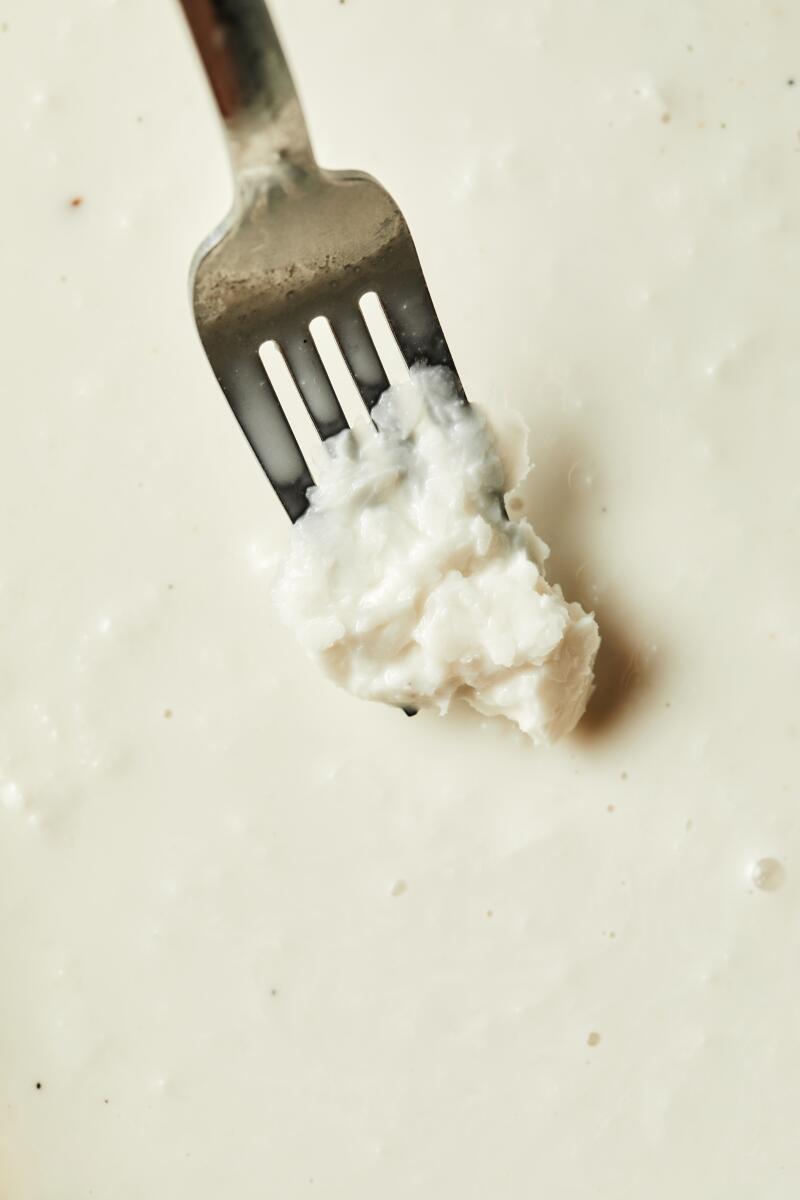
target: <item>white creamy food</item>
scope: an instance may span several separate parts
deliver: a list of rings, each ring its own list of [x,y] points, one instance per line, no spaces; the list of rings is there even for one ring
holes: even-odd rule
[[[599,622],[595,694],[574,734],[541,753],[511,725],[455,706],[443,721],[362,702],[325,680],[272,608],[272,563],[288,546],[290,526],[228,409],[199,346],[186,293],[191,255],[230,204],[230,176],[216,115],[175,0],[4,0],[0,7],[0,136],[4,168],[0,287],[0,1181],[3,1200],[796,1200],[800,1189],[800,953],[800,623],[800,343],[796,300],[800,273],[800,5],[774,0],[272,0],[323,164],[368,171],[387,185],[407,217],[462,380],[492,422],[515,409],[533,432],[536,467],[520,491],[537,532],[553,547],[546,574]]]
[[[599,637],[594,618],[546,582],[542,565],[548,551],[526,520],[511,523],[504,514],[503,495],[509,490],[498,448],[478,409],[462,403],[447,370],[415,366],[407,383],[386,391],[372,414],[378,431],[359,440],[349,430],[331,442],[331,462],[310,494],[310,509],[293,528],[289,554],[275,592],[279,609],[302,643],[335,681],[361,697],[412,709],[432,705],[444,714],[457,694],[484,715],[508,717],[536,742],[550,743],[574,728],[590,696]]]

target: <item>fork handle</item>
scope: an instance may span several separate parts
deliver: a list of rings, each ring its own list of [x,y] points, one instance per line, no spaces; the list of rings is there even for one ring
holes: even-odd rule
[[[235,174],[274,173],[288,163],[305,170],[314,169],[315,162],[299,100],[279,39],[263,0],[180,0],[226,129]]]

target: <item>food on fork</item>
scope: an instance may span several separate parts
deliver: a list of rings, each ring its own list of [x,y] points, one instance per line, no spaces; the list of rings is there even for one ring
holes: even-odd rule
[[[595,618],[546,582],[542,566],[548,551],[526,520],[509,521],[503,505],[504,471],[495,441],[480,411],[462,401],[447,369],[416,366],[406,384],[388,389],[372,412],[377,432],[367,432],[359,442],[350,430],[329,441],[332,462],[310,493],[310,508],[293,527],[290,548],[275,594],[282,617],[331,678],[358,696],[412,709],[429,706],[445,713],[454,697],[461,696],[482,714],[508,717],[537,743],[549,743],[572,730],[584,712],[591,692],[599,635]]]

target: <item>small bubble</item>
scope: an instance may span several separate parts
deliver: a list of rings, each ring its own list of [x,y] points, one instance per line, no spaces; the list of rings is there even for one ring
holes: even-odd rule
[[[398,897],[404,894],[408,890],[408,885],[406,881],[401,879],[395,882],[391,889],[391,896]]]
[[[591,1047],[596,1047],[601,1042],[601,1036],[597,1031],[593,1031],[588,1034],[587,1039],[587,1045]]]
[[[773,858],[764,858],[757,861],[751,868],[751,878],[754,885],[761,890],[768,891],[775,891],[781,888],[785,880],[785,869],[779,861]]]
[[[568,488],[572,491],[587,491],[592,488],[595,482],[595,473],[592,465],[580,460],[573,464],[568,473],[567,478],[567,482]]]

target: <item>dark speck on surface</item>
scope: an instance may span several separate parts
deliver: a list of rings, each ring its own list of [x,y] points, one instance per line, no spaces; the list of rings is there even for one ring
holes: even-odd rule
[[[787,86],[792,87],[796,86],[796,80],[793,78],[791,78],[787,80]]]
[[[42,1089],[43,1085],[41,1081],[37,1081],[35,1084],[35,1088],[38,1090]]]
[[[74,196],[69,202],[70,207],[74,208],[78,208],[82,205],[84,201],[82,196]]]

